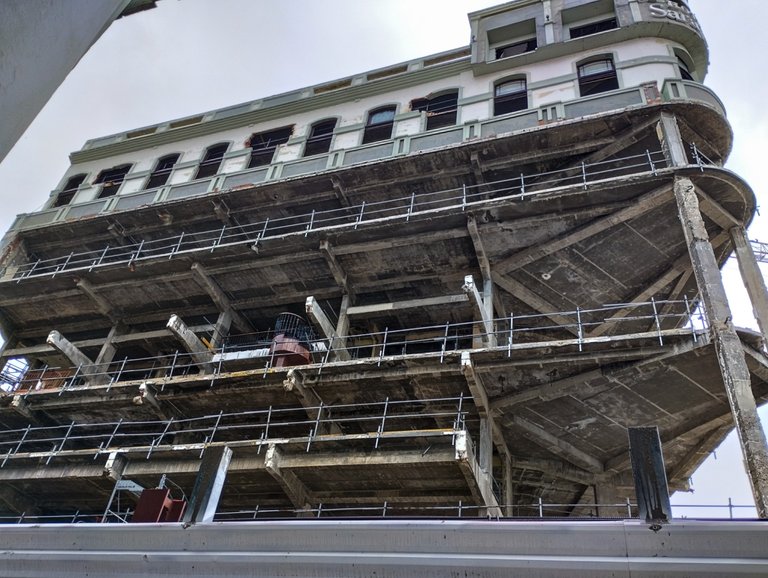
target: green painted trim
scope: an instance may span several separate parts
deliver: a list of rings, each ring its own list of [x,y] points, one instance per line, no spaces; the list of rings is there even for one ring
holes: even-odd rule
[[[360,99],[387,93],[458,75],[471,69],[469,56],[456,60],[402,73],[389,78],[385,78],[317,95],[309,96],[294,101],[256,109],[242,114],[215,120],[204,121],[193,125],[164,131],[142,137],[117,142],[99,147],[80,150],[70,154],[70,161],[74,164],[107,158],[141,150],[151,147],[194,138],[295,115]],[[101,138],[123,137],[124,133]]]
[[[477,95],[459,99],[458,104],[459,106],[472,104],[480,102],[487,102],[488,100],[493,98],[493,93],[491,92],[481,94]]]
[[[187,161],[179,163],[176,163],[173,168],[174,172],[180,169],[185,169],[195,167],[199,164],[199,159],[196,160],[188,161]]]
[[[338,127],[335,131],[335,135],[346,134],[359,131],[364,129],[365,125],[364,123],[354,123],[356,124],[347,125],[342,127]]]

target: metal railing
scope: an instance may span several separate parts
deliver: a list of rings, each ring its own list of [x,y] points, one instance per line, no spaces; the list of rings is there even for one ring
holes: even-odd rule
[[[645,302],[610,304],[597,308],[576,309],[567,311],[507,316],[493,320],[490,332],[481,321],[449,323],[402,329],[386,329],[376,332],[338,336],[333,339],[314,339],[306,343],[311,353],[311,363],[320,373],[326,364],[347,356],[357,360],[367,360],[381,364],[385,359],[414,356],[431,356],[443,363],[446,357],[481,347],[511,356],[518,351],[546,347],[583,349],[613,340],[655,340],[661,347],[669,337],[689,335],[694,341],[702,338],[708,327],[706,315],[699,303],[687,300],[657,300],[653,298]],[[127,358],[107,364],[82,365],[75,367],[44,367],[13,376],[6,375],[6,389],[15,394],[29,395],[42,390],[58,390],[59,395],[70,389],[91,385],[111,386],[119,382],[144,381],[162,391],[169,380],[175,377],[194,375],[199,379],[201,367],[191,354],[178,352],[161,357]],[[270,347],[275,331],[231,336],[220,349],[211,350],[212,372],[203,375],[202,379],[209,379],[211,388],[232,364],[246,364],[266,377],[282,354]],[[592,335],[593,330],[606,324],[611,326],[606,335]]]
[[[213,414],[189,418],[146,421],[73,422],[54,426],[34,426],[0,431],[0,469],[12,459],[33,459],[46,466],[57,456],[98,456],[114,452],[143,454],[148,459],[156,452],[164,449],[175,451],[201,451],[213,445],[227,445],[233,447],[255,447],[259,454],[264,446],[298,444],[308,453],[315,443],[370,442],[377,450],[384,439],[395,438],[454,437],[459,432],[466,431],[467,418],[472,407],[471,400],[463,395],[456,397],[410,400],[391,400],[354,404],[341,404],[286,408],[271,406],[265,409]],[[340,433],[321,435],[325,426],[334,425]],[[443,429],[435,429],[435,422],[441,420],[452,425]],[[173,440],[178,436],[183,436],[184,443]],[[355,433],[343,433],[345,428]]]
[[[307,515],[317,519],[333,517],[366,519],[385,518],[395,519],[430,518],[483,518],[495,520],[509,520],[532,519],[544,521],[583,520],[634,519],[637,513],[637,503],[629,501],[616,503],[582,505],[578,504],[553,504],[540,501],[529,504],[499,504],[502,512],[512,511],[512,515],[488,516],[488,507],[464,503],[460,501],[454,503],[413,505],[384,502],[377,504],[353,506],[320,503],[316,506],[303,508],[254,507],[247,509],[217,511],[213,521],[233,523],[260,520],[277,520],[302,516],[302,520],[307,520]],[[17,524],[28,523],[53,524],[98,523],[109,522],[124,523],[129,522],[133,511],[129,507],[105,519],[103,512],[85,512],[78,510],[69,513],[38,515],[26,514],[0,516],[0,524]],[[757,519],[754,504],[737,504],[729,497],[725,504],[671,504],[678,518],[690,518],[682,512],[696,511],[696,516],[691,519],[711,519],[732,520]],[[582,515],[571,515],[576,508],[589,511]]]
[[[519,177],[476,185],[469,185],[428,193],[413,193],[409,196],[362,203],[336,209],[320,210],[284,217],[270,218],[244,225],[225,225],[219,228],[180,234],[159,239],[143,239],[118,246],[107,245],[97,251],[75,251],[59,257],[38,259],[20,265],[12,277],[18,282],[29,277],[55,276],[63,272],[86,271],[117,265],[135,266],[136,263],[156,259],[171,259],[178,256],[215,251],[219,248],[250,244],[255,250],[261,242],[293,236],[303,236],[322,231],[356,229],[362,226],[386,222],[407,221],[421,217],[466,210],[496,202],[522,202],[533,197],[549,194],[562,188],[576,186],[586,190],[589,185],[620,177],[649,173],[655,175],[659,169],[668,167],[662,151],[647,151],[640,154],[592,163],[582,163],[575,167],[526,175],[521,173]]]

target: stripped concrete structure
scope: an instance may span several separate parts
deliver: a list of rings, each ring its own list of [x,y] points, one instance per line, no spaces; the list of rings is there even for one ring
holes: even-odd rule
[[[732,143],[723,105],[704,84],[708,51],[695,19],[683,2],[519,0],[471,14],[472,41],[467,47],[312,87],[86,142],[42,211],[19,216],[3,240],[0,285],[5,392],[0,401],[0,516],[8,520],[66,521],[129,520],[140,491],[166,481],[178,492],[192,496],[202,457],[214,447],[232,450],[214,519],[349,516],[626,516],[634,496],[626,429],[655,424],[661,433],[670,489],[685,489],[692,472],[736,424],[760,516],[768,516],[768,457],[755,406],[768,398],[766,293],[745,230],[755,210],[755,195],[741,177],[722,167]],[[735,251],[763,334],[734,329],[718,268]]]

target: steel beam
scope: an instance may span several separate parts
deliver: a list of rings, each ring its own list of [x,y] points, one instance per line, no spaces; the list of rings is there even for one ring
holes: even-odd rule
[[[196,480],[183,519],[184,523],[208,523],[213,521],[232,455],[232,450],[226,446],[213,446],[205,449]]]

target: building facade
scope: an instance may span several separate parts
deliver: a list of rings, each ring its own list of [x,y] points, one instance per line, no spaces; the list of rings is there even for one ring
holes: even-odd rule
[[[193,511],[205,455],[217,455],[219,497],[204,516],[220,521],[285,517],[623,516],[635,513],[627,428],[658,426],[671,490],[684,489],[692,472],[736,424],[760,515],[768,515],[768,478],[765,439],[754,407],[768,397],[768,366],[761,335],[734,329],[718,268],[735,252],[760,322],[767,322],[765,289],[744,231],[755,211],[754,193],[739,176],[723,168],[732,139],[723,104],[704,84],[708,47],[686,3],[625,0],[518,0],[470,14],[470,46],[295,91],[89,141],[71,156],[71,165],[42,211],[20,215],[1,243],[0,319],[5,341],[0,443],[0,516],[11,521],[127,521],[141,511],[142,489],[160,488]]]

